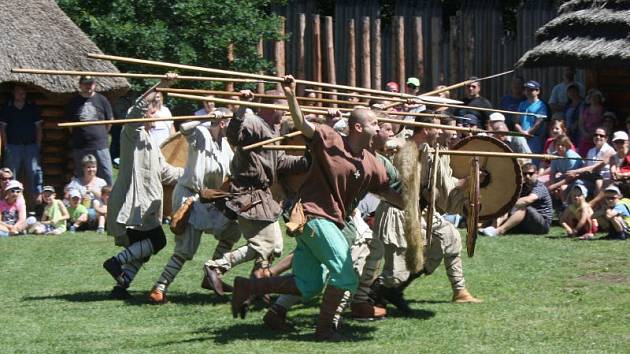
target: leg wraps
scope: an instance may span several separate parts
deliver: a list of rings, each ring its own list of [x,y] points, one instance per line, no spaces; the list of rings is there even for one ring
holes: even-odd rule
[[[142,260],[152,255],[154,250],[152,242],[148,239],[144,239],[139,241],[132,244],[117,254],[115,257],[121,265],[124,265],[134,261]]]
[[[142,261],[138,260],[134,260],[132,261],[127,263],[122,266],[123,275],[122,276],[125,282],[124,287],[127,288],[131,283],[139,271],[143,263]]]
[[[170,284],[172,283],[177,275],[183,267],[185,260],[175,255],[173,255],[169,260],[164,269],[155,286],[159,290],[165,292]]]
[[[222,258],[205,262],[211,267],[216,267],[220,268],[223,272],[227,271],[233,267],[237,265],[256,258],[258,254],[255,250],[247,245],[244,245],[234,251],[224,254]]]

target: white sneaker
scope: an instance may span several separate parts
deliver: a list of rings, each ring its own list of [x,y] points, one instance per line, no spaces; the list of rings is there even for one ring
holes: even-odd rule
[[[490,237],[494,237],[498,236],[498,233],[496,228],[492,226],[488,226],[488,227],[481,229],[480,232],[484,235]]]

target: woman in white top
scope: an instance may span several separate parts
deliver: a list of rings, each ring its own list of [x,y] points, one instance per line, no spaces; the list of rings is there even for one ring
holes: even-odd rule
[[[69,200],[69,193],[72,189],[79,191],[84,201],[87,208],[91,208],[93,200],[100,197],[102,188],[108,184],[104,179],[96,176],[97,168],[97,162],[94,155],[88,154],[82,160],[83,177],[74,177],[65,188],[66,195],[66,199]]]
[[[155,143],[159,146],[172,135],[176,134],[174,126],[173,121],[158,121],[153,123],[151,129],[149,130],[149,134]],[[156,114],[156,118],[168,118],[173,117],[169,108],[163,105],[163,98],[162,93],[158,92],[155,99],[158,110]]]

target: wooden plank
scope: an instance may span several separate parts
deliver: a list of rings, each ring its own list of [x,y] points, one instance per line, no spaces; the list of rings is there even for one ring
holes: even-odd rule
[[[362,18],[362,69],[363,69],[361,82],[364,88],[371,88],[371,52],[370,47],[371,43],[370,38],[370,17],[366,16]]]
[[[454,16],[450,17],[449,40],[449,64],[448,62],[449,73],[447,83],[453,83],[461,81],[458,77],[458,64],[459,54],[457,46],[457,35],[458,37],[457,28],[457,18]]]
[[[335,58],[334,51],[333,20],[331,16],[325,16],[325,30],[326,44],[327,78],[328,83],[336,84]],[[333,95],[329,97],[337,100],[337,95]],[[336,107],[335,103],[332,107]],[[335,92],[337,90],[331,90]]]
[[[374,20],[374,29],[373,33],[374,39],[373,43],[374,45],[374,60],[373,87],[377,89],[382,89],[382,51],[381,28],[381,21],[379,17]]]
[[[321,36],[320,15],[313,15],[313,45],[314,49],[313,58],[313,80],[320,82],[322,81],[322,59],[321,40]],[[318,97],[321,98],[321,94],[318,94]],[[316,105],[321,106],[321,102]],[[318,89],[322,89],[319,86]]]
[[[281,39],[276,41],[274,47],[275,51],[274,58],[275,58],[276,70],[278,76],[284,76],[286,72],[285,43],[284,37],[285,35],[285,23],[286,21],[284,17],[280,16],[279,19],[279,34],[281,37]]]
[[[404,16],[398,16],[395,18],[396,24],[396,41],[397,51],[396,55],[397,65],[397,74],[396,78],[401,88],[405,87],[406,80],[405,59],[405,39]]]
[[[422,26],[422,17],[416,16],[414,19],[414,42],[415,62],[415,73],[421,80],[421,84],[427,89],[424,71],[425,71],[424,64],[424,42]]]
[[[426,84],[430,87],[434,87],[440,83],[440,67],[441,69],[440,60],[440,45],[441,23],[440,19],[436,16],[431,16],[431,49],[430,53],[431,59],[431,82]]]
[[[356,86],[356,38],[355,20],[351,18],[348,21],[347,29],[348,37],[348,78],[347,85],[352,86]]]

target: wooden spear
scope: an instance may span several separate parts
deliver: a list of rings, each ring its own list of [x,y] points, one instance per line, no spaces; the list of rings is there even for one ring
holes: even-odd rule
[[[245,152],[246,151],[253,149],[279,141],[289,138],[299,136],[303,134],[301,131],[295,131],[290,133],[277,137],[263,141],[245,146],[242,148]]]
[[[126,119],[106,120],[91,121],[71,122],[64,122],[56,124],[59,127],[66,127],[68,128],[84,126],[105,125],[119,124],[136,123],[143,123],[163,121],[197,120],[218,119],[214,114],[209,114],[207,115],[203,115],[195,116],[197,115],[185,116],[177,116],[162,118],[130,118]],[[222,115],[220,119],[230,118],[233,116],[230,114],[225,114],[227,115]]]
[[[106,77],[119,77],[143,79],[167,79],[166,75],[160,74],[128,73],[104,72],[82,71],[56,70],[21,68],[14,68],[10,70],[14,73],[53,75],[83,76]],[[268,82],[263,80],[243,79],[235,78],[215,77],[193,76],[188,76],[178,75],[177,80],[200,81],[230,82],[241,83],[266,83]]]

